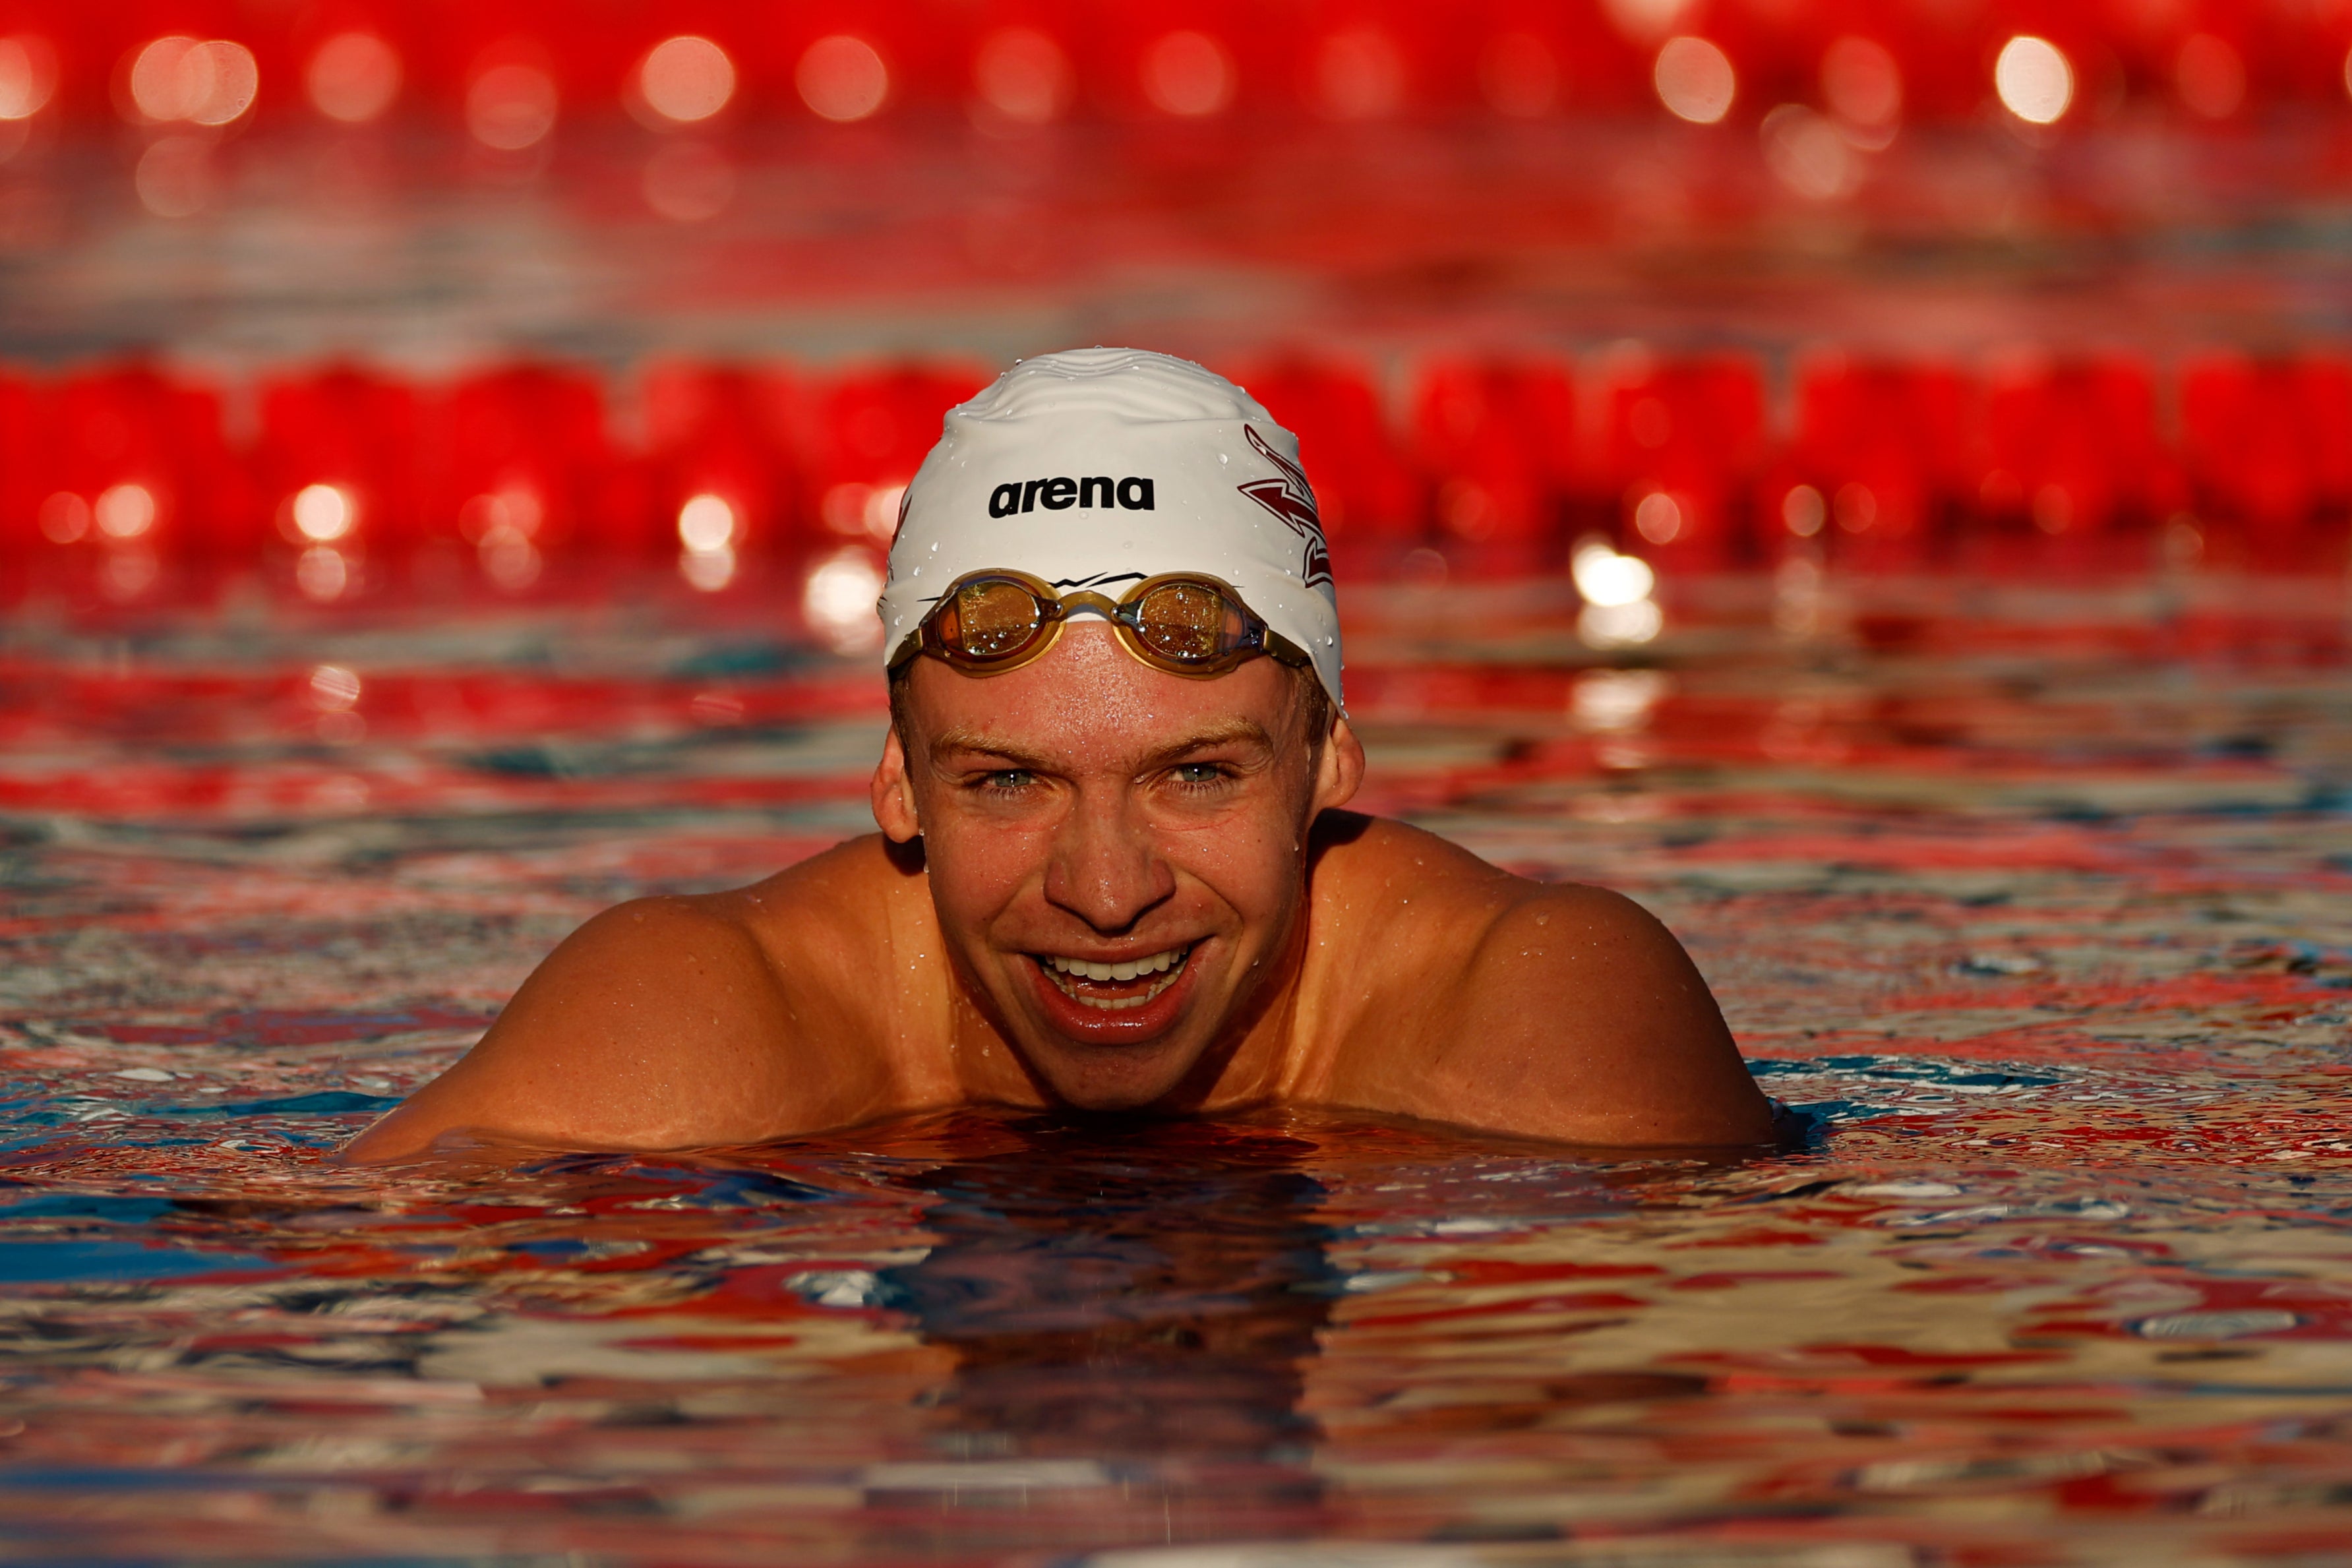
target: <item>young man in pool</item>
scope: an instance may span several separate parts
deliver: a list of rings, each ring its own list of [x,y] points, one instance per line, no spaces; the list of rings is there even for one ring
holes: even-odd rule
[[[882,604],[893,721],[870,790],[879,828],[738,892],[635,900],[596,917],[555,949],[468,1055],[355,1140],[349,1157],[368,1162],[426,1154],[445,1140],[569,1149],[650,1150],[744,1144],[924,1109],[977,1104],[1172,1114],[1292,1105],[1398,1114],[1534,1137],[1613,1147],[1731,1146],[1768,1141],[1772,1120],[1695,966],[1661,924],[1616,894],[1516,878],[1420,829],[1344,812],[1365,766],[1342,706],[1336,593],[1297,441],[1239,388],[1186,361],[1100,348],[1028,360],[946,417],[944,434],[908,489]]]

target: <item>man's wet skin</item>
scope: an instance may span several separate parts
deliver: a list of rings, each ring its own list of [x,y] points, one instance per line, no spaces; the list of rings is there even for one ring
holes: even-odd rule
[[[449,1135],[558,1147],[672,1148],[748,1142],[909,1110],[969,1103],[1195,1112],[1271,1103],[1360,1108],[1549,1138],[1620,1146],[1732,1145],[1768,1141],[1771,1121],[1701,979],[1674,939],[1634,904],[1596,889],[1528,883],[1419,830],[1341,811],[1362,777],[1363,752],[1343,720],[1318,747],[1297,675],[1267,658],[1203,680],[1142,665],[1098,622],[1080,620],[1034,663],[983,678],[918,658],[872,788],[881,828],[740,892],[626,904],[589,922],[541,966],[473,1053],[353,1143],[357,1160],[413,1156]]]

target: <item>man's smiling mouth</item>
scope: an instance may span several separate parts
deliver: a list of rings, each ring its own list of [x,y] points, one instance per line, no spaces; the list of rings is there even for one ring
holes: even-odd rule
[[[1133,959],[1105,963],[1050,954],[1032,955],[1059,991],[1083,1005],[1105,1011],[1120,1011],[1146,1005],[1179,979],[1195,944],[1188,944]]]

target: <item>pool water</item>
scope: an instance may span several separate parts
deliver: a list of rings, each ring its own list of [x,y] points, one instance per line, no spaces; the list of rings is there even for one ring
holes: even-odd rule
[[[1643,900],[1691,945],[1764,1085],[1807,1119],[1801,1147],[1749,1161],[1608,1157],[1429,1127],[1281,1114],[1157,1126],[956,1113],[705,1156],[573,1156],[368,1173],[330,1163],[335,1144],[462,1051],[541,952],[593,910],[638,892],[738,883],[858,830],[881,711],[871,668],[657,584],[509,607],[313,616],[244,595],[131,620],[34,604],[0,632],[0,1558],[14,1562],[1327,1565],[2315,1563],[2352,1550],[2352,698],[2341,582],[2205,579],[1850,581],[1806,569],[1667,585],[1664,636],[1627,651],[1587,649],[1563,583],[1364,585],[1350,595],[1351,700],[1374,760],[1369,798],[1528,874],[1602,881]]]

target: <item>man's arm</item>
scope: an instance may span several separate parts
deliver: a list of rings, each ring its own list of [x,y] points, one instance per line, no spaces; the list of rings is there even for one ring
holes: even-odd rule
[[[529,978],[483,1038],[463,1059],[364,1131],[342,1152],[352,1163],[391,1161],[426,1152],[446,1134],[463,1133],[494,1142],[561,1149],[646,1150],[736,1144],[864,1119],[887,1093],[887,1071],[878,1060],[838,1048],[844,1036],[866,1033],[786,987],[751,929],[729,908],[741,895],[641,900],[601,913],[563,942]]]

